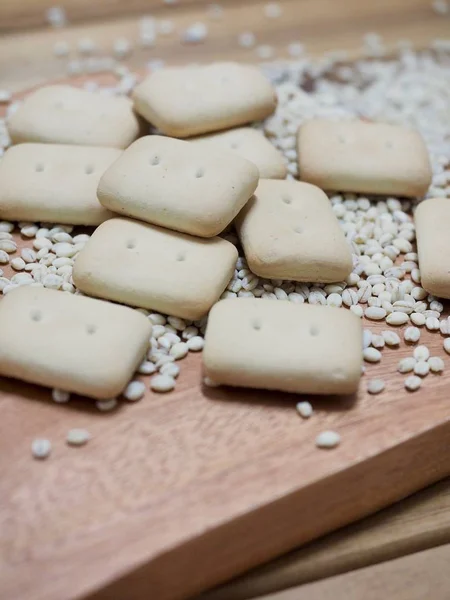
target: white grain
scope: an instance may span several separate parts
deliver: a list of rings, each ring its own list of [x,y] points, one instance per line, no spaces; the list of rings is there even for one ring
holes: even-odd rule
[[[66,437],[66,441],[68,445],[73,446],[79,447],[84,445],[91,439],[91,435],[86,429],[80,428],[74,428],[69,430]]]
[[[385,384],[384,380],[377,378],[368,381],[367,388],[368,393],[373,395],[381,393],[385,388]]]
[[[18,257],[17,257],[11,260],[11,267],[16,271],[22,271],[25,267],[26,263],[25,262],[22,258]]]
[[[387,313],[385,309],[380,307],[370,306],[372,307],[368,307],[365,311],[364,314],[368,319],[375,320],[381,320],[385,318]]]
[[[378,334],[373,334],[371,344],[374,348],[380,349],[384,348],[385,344],[385,341],[383,336]]]
[[[386,316],[386,321],[389,325],[398,326],[403,325],[409,321],[409,316],[406,314],[402,312],[394,312]]]
[[[341,440],[341,436],[336,432],[329,430],[320,433],[316,438],[315,443],[318,448],[325,449],[330,449],[334,448],[340,444]]]
[[[128,384],[123,393],[123,395],[128,401],[135,402],[143,398],[145,391],[145,386],[143,382],[138,380],[133,380]]]
[[[372,347],[368,347],[370,348],[365,348],[363,351],[363,357],[366,362],[375,363],[379,362],[381,360],[382,356],[380,352],[376,349]]]
[[[46,459],[50,455],[51,449],[51,443],[48,439],[38,438],[34,439],[31,445],[31,451],[34,458],[39,459]]]
[[[399,345],[401,340],[397,333],[393,331],[387,330],[382,330],[382,335],[384,339],[386,345],[394,347]]]
[[[423,377],[427,376],[430,370],[430,366],[426,360],[418,360],[414,368],[414,373],[419,376]]]
[[[4,239],[0,239],[0,251],[7,252],[5,253],[11,254],[17,251],[17,245],[14,240]]]
[[[430,331],[436,331],[440,329],[440,322],[438,318],[434,317],[427,317],[426,320],[425,324],[426,328]]]
[[[417,343],[420,340],[421,334],[420,330],[416,327],[414,327],[410,326],[405,329],[404,334],[404,338],[405,342],[413,343]]]
[[[444,361],[439,357],[435,356],[428,358],[428,363],[431,371],[434,373],[439,373],[443,371],[444,369]]]
[[[423,313],[421,313],[413,312],[410,316],[411,322],[415,325],[420,327],[421,326],[425,325],[426,321],[426,319]]]
[[[419,389],[422,383],[422,379],[421,378],[414,375],[406,378],[404,382],[404,387],[409,391],[415,391]]]
[[[189,348],[187,343],[185,342],[180,342],[178,343],[173,345],[170,350],[170,355],[174,357],[176,359],[174,360],[179,360],[183,358],[188,354]]]
[[[52,388],[52,400],[57,403],[67,403],[70,399],[70,393],[67,391],[56,388]]]
[[[150,361],[144,360],[139,366],[137,370],[138,374],[148,375],[153,374],[156,370],[156,366]]]
[[[417,362],[415,358],[413,357],[405,357],[399,361],[397,370],[401,373],[407,373],[413,371],[415,367]]]
[[[198,336],[194,336],[190,338],[189,338],[186,343],[189,351],[193,351],[195,352],[200,351],[203,349],[204,345],[204,340],[202,337]]]
[[[413,355],[416,360],[419,361],[427,361],[430,356],[430,353],[428,347],[424,345],[420,345],[414,349]]]
[[[160,374],[153,377],[150,384],[150,388],[154,391],[158,392],[163,393],[170,391],[174,389],[176,384],[175,379],[168,375]]]
[[[172,362],[171,363],[170,361],[165,363],[160,367],[159,371],[161,375],[167,375],[174,378],[177,378],[180,372],[180,367]]]
[[[118,403],[117,399],[116,398],[110,398],[112,399],[101,400],[97,400],[96,402],[96,408],[102,412],[108,412],[113,410],[117,407]]]
[[[296,405],[296,409],[298,413],[302,418],[306,419],[310,418],[313,413],[313,408],[312,406],[309,402],[305,401],[301,401],[303,402],[298,402]]]

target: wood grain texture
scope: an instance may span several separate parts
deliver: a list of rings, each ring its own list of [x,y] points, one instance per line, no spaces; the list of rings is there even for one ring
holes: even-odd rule
[[[450,587],[450,574],[448,568],[450,557],[450,545],[445,545],[375,566],[355,571],[319,582],[303,586],[272,595],[265,596],[260,600],[335,600],[339,598],[350,600],[379,600],[383,598],[387,600],[448,600]]]
[[[149,392],[139,404],[125,404],[112,414],[97,413],[89,400],[75,400],[67,406],[51,404],[47,390],[6,380],[0,381],[0,403],[5,433],[0,440],[0,484],[2,536],[0,542],[0,597],[24,600],[69,600],[82,598],[138,600],[150,594],[159,600],[177,600],[192,596],[287,551],[364,516],[450,474],[447,449],[450,441],[450,422],[447,393],[450,369],[442,376],[428,376],[421,391],[408,395],[402,385],[404,379],[395,372],[398,359],[412,351],[404,346],[396,350],[385,349],[382,364],[369,366],[356,398],[314,398],[315,418],[303,422],[294,411],[299,396],[244,390],[202,388],[200,356],[186,358],[176,391],[164,397]],[[48,437],[54,444],[53,456],[45,463],[32,460],[29,447],[34,437]],[[342,436],[343,444],[332,452],[316,449],[314,437],[323,429],[336,429]],[[68,448],[63,441],[68,428],[85,427],[92,433],[92,441],[82,449]],[[387,382],[387,392],[374,398],[365,393],[365,378],[380,374]],[[435,354],[444,355],[441,335],[424,333],[424,340]]]
[[[126,63],[133,68],[142,68],[151,59],[162,59],[171,64],[231,59],[252,62],[259,60],[256,48],[246,49],[239,46],[237,40],[239,34],[245,31],[255,32],[257,45],[267,44],[273,47],[275,58],[288,58],[288,43],[296,41],[303,43],[310,55],[319,56],[328,51],[342,49],[349,51],[351,57],[362,53],[362,36],[369,31],[375,31],[383,36],[389,50],[401,39],[409,39],[418,47],[424,47],[434,38],[448,38],[449,19],[433,13],[430,0],[378,0],[374,2],[361,2],[357,0],[279,0],[284,12],[278,19],[270,19],[265,16],[264,10],[267,0],[257,0],[245,3],[238,0],[220,2],[224,8],[223,18],[219,20],[208,19],[206,7],[208,2],[185,1],[182,5],[168,6],[154,0],[148,3],[143,0],[120,3],[116,0],[97,2],[69,0],[61,4],[67,7],[69,15],[80,7],[89,6],[89,18],[95,13],[100,17],[107,13],[109,19],[115,14],[115,10],[141,7],[144,13],[153,13],[156,17],[171,19],[175,25],[175,32],[168,36],[159,36],[154,48],[140,48],[138,41],[138,15],[126,16],[112,20],[77,21],[65,29],[43,28],[25,31],[11,28],[26,25],[17,17],[5,18],[13,10],[27,15],[22,3],[15,0],[4,0],[0,5],[0,23],[8,23],[8,30],[0,38],[0,78],[2,86],[16,91],[52,79],[66,76],[66,60],[53,57],[54,42],[65,39],[71,46],[71,58],[79,58],[76,49],[77,40],[87,36],[97,43],[100,55],[110,55],[115,38],[125,37],[133,43],[135,49]],[[204,21],[209,27],[208,38],[204,43],[187,45],[181,43],[182,31],[197,21]],[[28,0],[36,9],[36,14],[42,15],[45,7],[54,4],[52,0]]]
[[[244,600],[335,575],[423,550],[431,547],[450,542],[450,480],[446,479],[394,505],[360,521],[328,535],[263,566],[223,586],[201,596],[201,600]]]

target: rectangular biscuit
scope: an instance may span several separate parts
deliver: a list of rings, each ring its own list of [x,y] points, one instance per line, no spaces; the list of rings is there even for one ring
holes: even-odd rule
[[[109,220],[99,226],[76,259],[73,271],[73,279],[77,287],[85,293],[138,307],[153,309],[171,315],[189,319],[198,319],[204,316],[221,295],[233,274],[238,254],[235,246],[221,238],[198,238],[129,219],[120,218]]]
[[[259,184],[254,196],[243,209],[236,219],[236,226],[249,267],[256,275],[272,279],[284,279],[307,282],[336,282],[345,279],[352,271],[352,259],[350,247],[324,192],[315,186],[306,183],[294,181],[263,180]]]
[[[239,298],[222,300],[213,307],[209,316],[203,353],[204,373],[218,384],[313,394],[350,394],[356,392],[361,374],[362,352],[362,327],[360,319],[346,309],[275,301],[264,299]]]
[[[449,263],[450,251],[450,200],[446,198],[432,198],[419,203],[414,215],[416,230],[419,265],[421,276],[421,285],[428,293],[444,298],[450,298],[450,267]]]
[[[390,124],[359,121],[332,121],[324,119],[314,119],[301,125],[298,132],[298,161],[301,180],[314,184],[324,189],[362,193],[420,197],[425,194],[431,182],[432,173],[427,150],[422,138],[418,132],[410,129]]]
[[[0,162],[0,218],[8,220],[64,223],[76,225],[98,225],[114,214],[104,208],[97,199],[97,188],[100,178],[106,169],[120,156],[122,151],[114,148],[102,147],[23,143],[8,149]]]
[[[24,286],[18,288],[0,301],[0,375],[21,379],[28,382],[57,388],[100,399],[115,397],[123,391],[146,352],[152,329],[150,322],[141,314],[131,309],[98,300],[42,288]]]
[[[287,174],[287,169],[286,162],[283,156],[270,142],[261,131],[251,127],[243,127],[193,138],[189,141],[208,149],[220,148],[229,150],[250,161],[256,165],[259,171],[260,177],[266,179],[284,179]]]
[[[131,99],[123,97],[114,97],[73,87],[68,85],[52,85],[42,87],[27,96],[14,114],[8,118],[7,127],[13,143],[34,142],[103,146],[125,148],[138,137],[140,130],[140,121],[133,111]]]
[[[247,160],[228,151],[198,147],[185,141],[154,135],[141,138],[132,144],[101,178],[98,189],[98,198],[104,207],[121,214],[134,217],[157,225],[203,237],[212,237],[222,232],[252,195],[258,183],[259,173],[255,165]]]
[[[165,68],[154,72],[135,88],[132,95],[136,111],[166,135],[182,138],[233,127],[265,118],[275,111],[277,101],[275,91],[267,78],[256,67],[232,62],[220,62],[212,64]]]

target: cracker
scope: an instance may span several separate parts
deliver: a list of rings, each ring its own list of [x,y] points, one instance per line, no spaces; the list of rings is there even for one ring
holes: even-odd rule
[[[190,142],[208,149],[219,148],[229,150],[250,161],[257,166],[261,178],[272,179],[284,179],[287,174],[287,167],[283,156],[269,141],[260,130],[249,127],[243,127],[217,133],[209,134],[190,139]]]
[[[157,310],[171,315],[189,319],[197,319],[204,316],[221,295],[233,274],[238,254],[235,246],[221,238],[197,238],[133,220],[124,218],[107,220],[94,233],[75,261],[73,277],[76,286],[85,293],[139,307]]]
[[[450,200],[446,198],[432,198],[421,202],[414,213],[421,280],[421,285],[428,293],[444,298],[450,298],[450,268],[448,261],[450,254]]]
[[[134,142],[106,172],[99,182],[98,197],[104,207],[121,214],[130,216],[165,227],[203,237],[212,237],[223,231],[241,209],[255,191],[259,176],[258,170],[253,163],[228,151],[198,147],[188,142],[167,137],[153,135],[144,137]]]
[[[302,124],[298,133],[298,158],[300,179],[316,185],[323,189],[363,193],[420,197],[425,194],[431,182],[432,172],[426,147],[419,133],[413,130],[390,124],[359,121],[332,121],[324,119],[315,119]]]
[[[274,112],[277,103],[275,90],[257,67],[230,62],[214,63],[215,64],[165,68],[154,72],[133,90],[134,109],[166,135],[182,138],[233,127],[265,118]]]
[[[111,398],[121,393],[128,383],[147,350],[152,329],[150,322],[142,314],[128,308],[89,298],[48,289],[24,286],[8,294],[0,303],[0,375],[21,379],[25,381],[101,399]]]
[[[308,282],[334,282],[344,280],[352,271],[352,259],[350,247],[331,207],[329,200],[322,190],[310,184],[292,181],[266,180],[262,179],[259,184],[254,196],[247,204],[236,219],[237,229],[249,267],[256,275],[272,279],[284,279]]]
[[[100,178],[106,169],[120,156],[122,151],[114,148],[103,147],[24,143],[7,149],[0,163],[0,219],[23,221],[38,221],[87,225],[97,225],[114,215],[101,205],[97,198],[97,188]]]
[[[10,136],[14,144],[25,142],[35,142],[103,146],[125,148],[138,137],[140,130],[140,123],[132,108],[132,102],[126,97],[114,97],[73,87],[68,85],[53,85],[43,87],[29,94],[14,114],[9,117],[7,125]]]
[[[362,358],[362,327],[360,319],[345,309],[259,299],[239,298],[220,301],[212,309],[209,316],[203,353],[204,373],[217,384],[267,389],[299,393],[324,394],[350,394],[356,392],[360,378]]]

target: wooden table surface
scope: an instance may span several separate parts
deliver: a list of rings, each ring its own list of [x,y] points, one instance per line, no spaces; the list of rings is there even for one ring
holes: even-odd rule
[[[66,8],[70,25],[61,29],[52,29],[45,23],[45,12],[53,3],[49,0],[3,0],[0,5],[0,88],[19,90],[66,75],[67,60],[53,56],[54,43],[65,39],[71,47],[70,59],[77,59],[76,42],[83,37],[90,37],[98,46],[100,55],[109,55],[115,39],[126,36],[133,45],[133,52],[124,64],[141,68],[149,61],[159,59],[172,63],[232,58],[251,62],[258,60],[258,50],[239,47],[236,36],[245,31],[251,31],[257,36],[257,45],[271,45],[275,58],[288,58],[287,45],[292,42],[301,42],[311,54],[319,56],[328,51],[343,49],[355,57],[362,52],[362,36],[368,32],[380,33],[390,49],[401,39],[410,39],[416,47],[422,47],[435,38],[449,38],[450,18],[435,13],[429,0],[379,0],[375,3],[356,0],[279,0],[282,11],[280,18],[268,18],[264,13],[265,1],[222,0],[223,18],[210,19],[206,1],[180,0],[175,4],[167,4],[160,0],[130,0],[123,2],[112,0],[65,0],[57,3]],[[375,597],[415,599],[424,598],[445,599],[450,581],[440,566],[449,558],[448,546],[426,551],[398,560],[391,559],[450,542],[450,482],[445,481],[375,515],[310,544],[211,594],[210,598],[246,598],[365,567],[347,575],[338,575],[322,582],[304,585],[294,592],[279,596],[279,600],[297,598],[351,600],[368,596],[375,582],[385,582],[385,588],[378,588]],[[154,48],[140,48],[138,42],[138,18],[144,14],[174,21],[175,31],[170,35],[158,37]],[[186,26],[200,21],[208,24],[208,37],[203,43],[186,45],[179,41]],[[399,590],[406,585],[414,587],[416,596],[400,596]],[[416,588],[419,577],[427,586]],[[377,567],[366,567],[382,561],[389,561]]]

